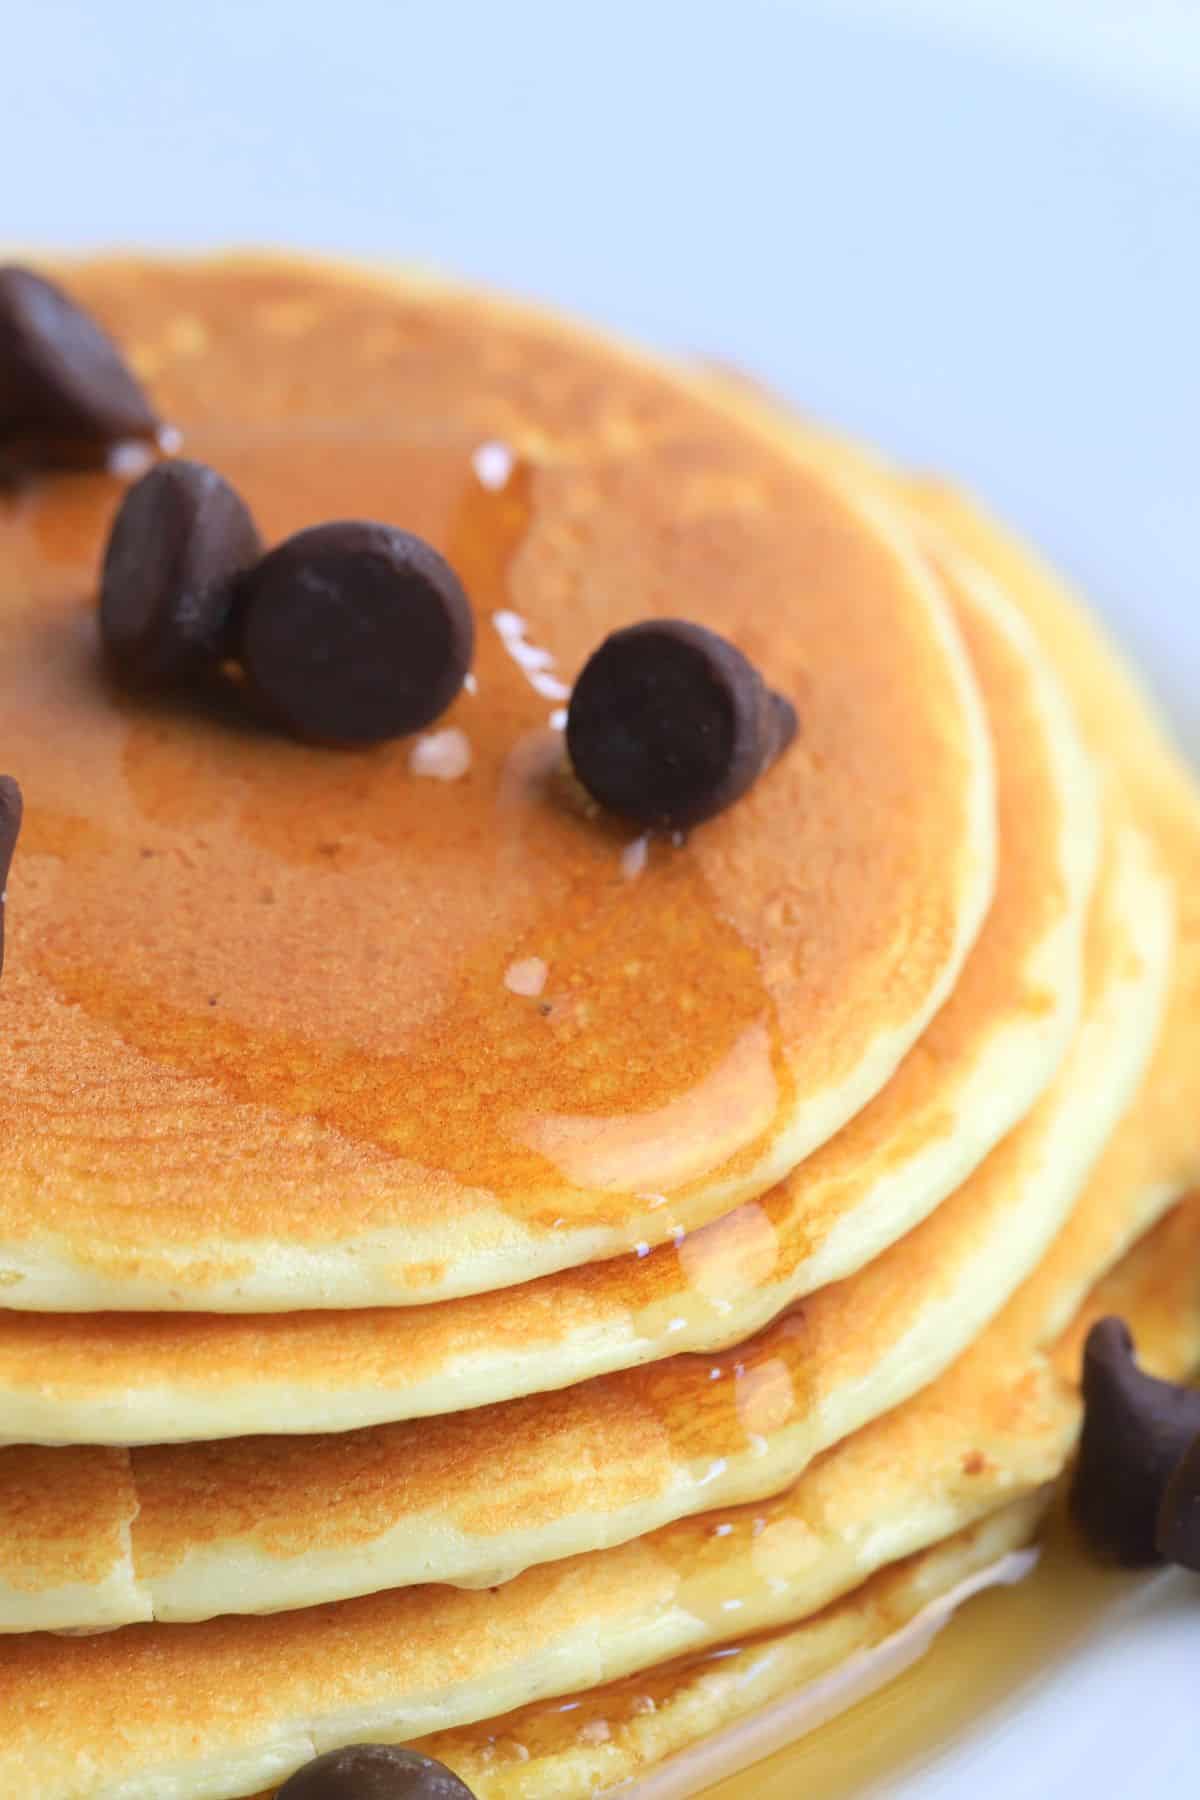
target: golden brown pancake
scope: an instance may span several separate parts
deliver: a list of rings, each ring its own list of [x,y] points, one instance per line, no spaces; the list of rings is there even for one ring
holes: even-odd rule
[[[5,1302],[20,1309],[185,1308],[231,1311],[409,1303],[506,1285],[698,1226],[781,1178],[876,1093],[949,992],[983,920],[993,887],[994,815],[989,746],[976,688],[940,588],[889,516],[680,377],[554,322],[482,296],[299,264],[102,262],[69,270],[70,285],[130,350],[191,453],[240,486],[269,539],[330,516],[376,516],[422,533],[458,566],[480,621],[477,678],[442,721],[468,737],[470,770],[444,786],[412,772],[409,741],[354,754],[303,747],[247,724],[238,705],[124,702],[100,679],[94,627],[96,564],[120,489],[99,475],[33,486],[0,516],[0,754],[26,787],[26,826],[12,884],[3,1006],[9,1134],[0,1187]],[[657,843],[632,879],[628,830],[597,815],[563,774],[563,741],[550,718],[585,658],[614,627],[667,611],[728,633],[800,707],[802,737],[747,798],[682,844]],[[473,454],[494,439],[518,456],[511,482],[495,492],[478,479]],[[515,612],[554,673],[515,662],[494,620]],[[547,966],[543,994],[513,993],[505,974],[534,957]]]
[[[453,1766],[483,1800],[521,1800],[525,1795],[588,1796],[652,1771],[657,1765],[779,1699],[787,1699],[778,1740],[804,1729],[804,1689],[886,1642],[961,1581],[984,1570],[1027,1537],[1038,1512],[1036,1496],[990,1514],[931,1549],[903,1559],[797,1627],[756,1636],[743,1646],[688,1658],[576,1696],[534,1702],[516,1712],[420,1740],[417,1747]],[[1200,1298],[1194,1273],[1200,1238],[1196,1201],[1178,1211],[1132,1251],[1119,1271],[1095,1288],[1053,1357],[1068,1382],[1075,1383],[1083,1337],[1094,1320],[1116,1310],[1135,1320],[1140,1354],[1147,1366],[1168,1377],[1200,1365]],[[697,1757],[690,1771],[707,1785],[717,1772]]]
[[[536,1569],[492,1592],[420,1587],[266,1619],[226,1617],[206,1624],[134,1626],[99,1637],[24,1636],[0,1642],[0,1792],[24,1784],[42,1800],[133,1800],[170,1790],[177,1800],[224,1800],[280,1780],[319,1749],[368,1736],[416,1738],[435,1730],[448,1760],[488,1734],[459,1729],[522,1706],[531,1694],[569,1694],[812,1613],[854,1591],[873,1571],[936,1543],[1043,1486],[1064,1464],[1079,1424],[1074,1351],[1067,1352],[1068,1381],[1027,1334],[1034,1313],[1046,1321],[1087,1284],[1088,1273],[1052,1257],[968,1354],[930,1390],[829,1453],[787,1494],[760,1506],[679,1522],[636,1543]],[[1194,1200],[1163,1227],[1153,1247],[1106,1281],[1099,1305],[1129,1317],[1157,1372],[1178,1376],[1200,1357],[1200,1210]],[[547,1780],[529,1789],[585,1800],[585,1775],[571,1766],[557,1791]],[[655,1750],[662,1755],[722,1721],[718,1712]],[[1117,1241],[1120,1204],[1103,1195],[1110,1241]],[[833,1663],[862,1641],[852,1632]]]
[[[770,1781],[775,1792],[774,1766],[758,1771],[761,1757],[795,1742],[892,1680],[922,1656],[954,1611],[983,1587],[1020,1581],[1032,1553],[1026,1547],[1044,1508],[1039,1496],[1010,1504],[940,1544],[889,1566],[846,1597],[796,1626],[672,1663],[562,1699],[536,1701],[507,1715],[419,1740],[412,1747],[452,1764],[481,1800],[529,1800],[549,1794],[560,1800],[593,1800],[601,1794],[629,1800],[683,1800],[744,1771],[747,1782]],[[807,1781],[807,1770],[798,1776],[797,1792],[825,1792]],[[845,1766],[835,1750],[833,1767]]]
[[[1135,816],[1154,840],[1177,892],[1177,972],[1171,1005],[1147,1089],[1147,1111],[1154,1119],[1152,1160],[1162,1172],[1169,1161],[1176,1191],[1200,1181],[1200,1063],[1195,1038],[1200,1010],[1200,787],[1138,679],[1088,608],[1036,551],[986,512],[970,495],[940,477],[911,474],[891,467],[866,447],[799,421],[770,392],[724,370],[708,370],[709,385],[746,416],[805,445],[808,452],[864,492],[879,494],[902,506],[929,553],[948,578],[972,569],[985,572],[1021,611],[1063,683],[1092,754],[1127,791]]]
[[[73,1297],[55,1304],[85,1312],[119,1289],[123,1304],[146,1310],[183,1269],[183,1310],[262,1307],[265,1316],[181,1323],[192,1342],[239,1347],[285,1342],[276,1329],[297,1332],[316,1369],[319,1328],[348,1326],[349,1361],[366,1387],[358,1358],[384,1340],[380,1325],[412,1322],[420,1333],[440,1317],[492,1326],[476,1341],[496,1361],[501,1300],[515,1303],[512,1354],[554,1337],[528,1333],[537,1308],[522,1313],[532,1295],[553,1309],[556,1295],[623,1294],[630,1313],[630,1271],[667,1268],[658,1311],[642,1322],[655,1357],[671,1330],[672,1318],[726,1343],[750,1328],[778,1269],[772,1204],[782,1195],[794,1207],[811,1171],[810,1216],[822,1227],[796,1249],[791,1281],[808,1283],[837,1254],[854,1273],[792,1307],[728,1353],[675,1356],[558,1392],[335,1437],[276,1437],[130,1450],[12,1448],[0,1451],[0,1620],[56,1625],[108,1624],[154,1608],[191,1619],[213,1607],[303,1607],[275,1616],[129,1626],[102,1638],[12,1637],[0,1644],[0,1789],[32,1783],[41,1800],[224,1800],[279,1780],[316,1750],[363,1736],[413,1737],[466,1773],[481,1800],[573,1799],[628,1778],[778,1693],[888,1639],[938,1596],[1034,1531],[1048,1484],[1061,1470],[1080,1423],[1075,1389],[1081,1334],[1097,1308],[1125,1312],[1155,1368],[1178,1375],[1200,1355],[1199,1214],[1193,1200],[1137,1249],[1085,1304],[1089,1286],[1151,1226],[1196,1172],[1197,914],[1186,894],[1177,981],[1171,986],[1172,892],[1197,874],[1200,809],[1190,782],[1170,769],[1154,727],[1119,693],[1122,677],[1080,629],[1081,653],[1069,671],[1087,726],[1099,743],[1097,697],[1108,685],[1136,724],[1128,770],[1117,744],[1108,789],[1116,822],[1105,876],[1090,918],[1086,1006],[1070,1055],[1048,1090],[1054,1032],[1065,1042],[1072,974],[1062,972],[1041,1004],[1043,1073],[991,1107],[951,1084],[961,1114],[940,1127],[930,1107],[938,1088],[912,1071],[950,1055],[958,1038],[937,1037],[995,928],[963,925],[973,802],[984,796],[972,747],[973,678],[958,659],[938,591],[963,597],[990,591],[976,557],[948,534],[918,523],[931,569],[905,562],[907,500],[883,496],[882,476],[819,445],[796,452],[792,430],[494,303],[439,294],[426,310],[464,321],[473,303],[476,353],[497,316],[521,353],[487,375],[499,393],[521,367],[520,417],[537,429],[522,438],[517,425],[490,424],[519,454],[514,487],[501,495],[514,529],[504,582],[521,580],[537,546],[549,546],[529,575],[536,600],[548,569],[586,567],[600,545],[605,567],[631,579],[660,566],[697,525],[707,553],[725,542],[714,525],[728,510],[745,525],[746,442],[821,495],[822,527],[808,533],[837,564],[844,538],[884,544],[897,588],[924,609],[951,703],[942,718],[958,717],[960,835],[954,840],[958,941],[916,939],[927,1012],[906,1042],[893,1021],[888,1054],[866,1048],[839,1088],[839,1066],[804,1086],[779,995],[796,996],[798,939],[786,980],[770,910],[775,892],[764,874],[769,819],[778,833],[798,820],[797,790],[783,791],[784,762],[751,798],[763,809],[761,841],[732,826],[714,859],[701,862],[706,833],[629,858],[613,836],[618,878],[647,907],[649,959],[661,1002],[678,929],[694,952],[712,921],[734,933],[769,1000],[770,1119],[750,1116],[767,1091],[736,1038],[733,1067],[723,1061],[633,1122],[596,1102],[612,1092],[597,1045],[570,1049],[566,1076],[581,1083],[577,1108],[523,1114],[517,1155],[503,1101],[538,1062],[526,1031],[513,1050],[480,995],[488,961],[475,937],[474,960],[450,998],[419,1014],[437,1053],[392,1049],[382,925],[366,868],[390,873],[435,944],[414,966],[442,994],[444,966],[438,959],[463,920],[416,890],[405,854],[381,823],[380,793],[365,779],[341,790],[345,819],[363,812],[379,835],[368,856],[348,832],[323,853],[377,966],[369,982],[333,929],[339,913],[330,892],[311,900],[306,866],[290,886],[280,877],[260,906],[286,905],[278,940],[286,955],[254,965],[232,999],[217,990],[209,1024],[200,1024],[190,988],[235,947],[263,948],[235,901],[231,943],[213,947],[201,929],[216,867],[247,873],[264,845],[285,862],[300,801],[289,810],[283,751],[314,759],[246,728],[213,779],[223,721],[206,708],[190,716],[181,740],[163,707],[145,762],[122,745],[98,820],[108,839],[34,851],[30,911],[38,938],[18,1009],[48,994],[52,1023],[40,1037],[25,1026],[16,1034],[24,1084],[17,1119],[35,1121],[35,1136],[71,1175],[77,1234],[41,1231],[33,1265],[9,1269],[25,1308],[0,1330],[0,1395],[42,1421],[78,1405],[97,1431],[133,1394],[163,1417],[188,1349],[152,1312],[123,1323],[115,1318],[39,1317],[37,1282],[73,1284]],[[574,883],[561,938],[629,981],[646,972],[640,955],[616,957],[623,916],[585,856],[574,861],[576,833],[603,828],[576,810],[579,797],[547,761],[521,765],[515,808],[520,849],[487,858],[508,770],[482,730],[483,761],[472,738],[470,782],[491,770],[495,789],[453,852],[438,839],[429,868],[476,871],[472,905],[483,908],[478,868],[500,866],[495,893],[503,910],[510,878],[528,894],[526,852],[537,840]],[[89,964],[82,984],[53,929],[64,913],[94,959],[92,914],[67,886],[66,870],[121,874],[124,841],[116,826],[134,811],[162,828],[162,856],[183,852],[182,873],[154,871],[174,899],[166,920],[143,906],[117,972]],[[408,1311],[354,1316],[310,1311],[297,1321],[265,1317],[278,1300],[245,1294],[235,1258],[243,1251],[249,1185],[236,1204],[218,1194],[217,1239],[205,1249],[199,1235],[195,1146],[183,1122],[208,1120],[214,1187],[245,1181],[256,1164],[285,1179],[265,1194],[270,1229],[259,1233],[255,1269],[282,1293],[285,1270],[323,1287],[315,1304],[350,1305],[365,1283],[398,1279],[380,1247],[406,1232],[397,1293],[385,1298]],[[646,407],[611,411],[622,384],[579,396],[578,347],[719,416],[744,448],[714,474],[695,438],[661,429],[661,415]],[[94,1082],[58,1121],[43,1092],[26,1108],[38,1057],[86,1026],[97,1066],[137,1057],[145,1105],[130,1106],[134,1080],[107,1093]],[[261,443],[264,491],[272,456],[287,461],[289,493],[318,493],[345,437],[339,421],[312,456],[311,483],[295,477],[295,455],[322,428],[304,355],[294,353],[281,415],[305,424]],[[154,1200],[155,1240],[140,1254],[132,1238],[104,1231],[98,1257],[82,1247],[89,1153],[101,1169],[97,1192],[128,1150],[135,1117],[143,1135],[127,1158],[137,1182],[121,1215],[125,1228]],[[160,370],[221,356],[204,277],[192,277],[201,310],[180,319],[164,309]],[[311,1005],[317,971],[332,997],[369,1024],[366,1042],[278,1030],[280,1016]],[[295,337],[311,352],[329,322],[293,295],[263,314],[263,333]],[[476,1275],[461,1283],[431,1255],[418,1276],[412,1234],[457,1230]],[[841,1148],[858,1138],[865,1166],[875,1143],[878,1168],[833,1196],[825,1215],[812,1203]],[[1072,886],[1086,890],[1083,855],[1063,859],[1056,926],[1042,920],[1042,944],[1069,945]],[[631,479],[657,481],[674,508],[666,528],[633,545],[640,515]],[[107,1389],[88,1385],[80,1349],[123,1345],[125,1384],[109,1375]],[[767,1190],[774,1157],[801,1141],[797,1119],[808,1118],[800,1172]],[[96,481],[65,483],[54,507],[78,507],[87,539]],[[638,1233],[646,1252],[627,1262],[528,1279],[588,1258],[612,1257]],[[61,670],[33,657],[27,682],[44,714]],[[630,1172],[650,1155],[676,1158],[674,1181],[654,1189]],[[582,582],[563,616],[598,616],[613,606]],[[129,269],[99,271],[99,304],[141,303],[119,291]],[[86,746],[94,780],[112,768],[114,743],[102,731]],[[96,917],[134,923],[127,890],[95,900]],[[329,1207],[344,1188],[349,1207],[376,1198],[369,1232]],[[1078,646],[1047,601],[1052,655],[1064,661]],[[456,1125],[435,1163],[427,1146],[439,1104]],[[717,950],[717,1004],[747,998]],[[471,1583],[503,1578],[525,1562],[540,1564],[485,1591],[430,1585],[430,1577]],[[542,340],[558,344],[571,376],[540,390],[552,358]],[[812,879],[828,883],[853,854],[841,840]],[[450,1044],[468,1014],[478,1035],[452,1070]],[[831,962],[805,974],[835,1013]],[[711,1658],[731,1638],[773,1632],[752,1651]],[[158,771],[159,816],[136,785],[143,767]],[[572,1025],[593,1024],[593,996],[574,989]],[[56,732],[52,764],[60,780],[80,780]],[[1036,981],[1011,1016],[1018,1027],[1039,1015]],[[372,333],[338,311],[356,356]],[[179,814],[181,794],[212,802],[201,821]],[[657,1254],[664,1222],[698,1228]],[[419,314],[421,297],[387,288],[388,305]],[[567,680],[585,651],[551,644]],[[997,713],[996,748],[1016,723],[1015,702]],[[484,709],[507,665],[480,671]],[[712,910],[695,913],[689,888],[698,871]],[[963,1185],[944,1199],[952,1156],[964,1158]],[[986,688],[987,631],[969,645]],[[829,1041],[840,1053],[851,1025],[867,1041],[860,1010]],[[233,454],[251,460],[247,427],[235,420]],[[535,634],[542,618],[522,594],[513,604]],[[473,516],[462,540],[468,562],[483,540]],[[626,1680],[627,1710],[614,1719],[611,1682]],[[464,1118],[511,1132],[466,1139]],[[83,654],[59,695],[82,692]],[[312,1198],[296,1172],[305,1153],[315,1172]],[[463,1157],[488,1158],[488,1179],[476,1181]],[[271,1078],[285,1099],[236,1085]],[[622,1018],[610,1042],[638,1055]],[[685,1305],[672,1298],[670,1271],[683,1269]],[[156,959],[172,950],[181,965],[167,981]],[[353,415],[382,421],[374,392]],[[413,1090],[397,1098],[398,1069],[414,1069]],[[787,636],[793,614],[780,604],[772,630]],[[892,1204],[877,1208],[882,1177],[893,1175]],[[976,909],[982,914],[987,883],[976,860]],[[54,1378],[39,1392],[37,1345]],[[186,783],[171,760],[182,741],[187,750]],[[301,1606],[314,1597],[364,1592],[333,1604]],[[124,702],[120,731],[137,734],[132,708]],[[560,809],[540,839],[542,804]],[[320,1107],[330,1097],[349,1110],[332,1119]],[[560,1382],[578,1381],[580,1370],[563,1359]],[[331,278],[340,309],[355,292]],[[1153,843],[1125,821],[1125,800]],[[827,766],[818,757],[805,767],[810,784]],[[1043,603],[1023,598],[1038,631]],[[458,1293],[518,1284],[476,1300]],[[563,1321],[569,1344],[587,1317]],[[5,1228],[5,1175],[0,1171],[0,1232]],[[711,1046],[699,1024],[694,1049],[707,1056]],[[540,1160],[536,1178],[526,1178],[531,1144]],[[752,508],[757,530],[776,502]],[[1030,580],[1014,551],[1012,581]],[[261,803],[279,789],[281,817]],[[32,643],[32,608],[17,611]],[[258,805],[243,805],[251,770]],[[47,608],[62,628],[63,595]],[[634,1200],[656,1229],[643,1233]],[[454,790],[438,796],[443,823]],[[395,790],[408,766],[389,766]],[[7,1023],[11,984],[0,995]]]
[[[1147,1065],[1165,1002],[1172,939],[1170,895],[1135,833],[1117,830],[1088,933],[1088,996],[1079,1036],[1059,1078],[1029,1117],[929,1220],[854,1277],[823,1291],[751,1340],[719,1356],[686,1355],[549,1394],[429,1420],[321,1437],[267,1438],[135,1450],[123,1485],[112,1470],[107,1542],[134,1500],[128,1554],[105,1566],[106,1583],[70,1623],[82,1626],[148,1617],[191,1619],[225,1611],[266,1611],[428,1580],[494,1585],[520,1568],[641,1536],[671,1518],[776,1492],[795,1480],[812,1457],[914,1393],[959,1355],[1034,1268],[1068,1215]],[[15,1571],[8,1591],[0,1584],[0,1623],[17,1630],[44,1622],[30,1568],[54,1566],[57,1538],[39,1548],[36,1527],[15,1521],[7,1539],[0,1535],[0,1573]],[[1123,1163],[1082,1210],[1146,1221],[1156,1203],[1125,1181]],[[1082,1284],[1111,1258],[1086,1237],[1075,1240]],[[24,1489],[26,1450],[0,1451],[0,1495],[7,1477]],[[92,1468],[89,1451],[63,1450],[56,1484],[71,1489],[74,1457]],[[65,1600],[43,1576],[51,1618],[60,1619]],[[1135,1111],[1116,1133],[1142,1139],[1143,1123]]]
[[[980,578],[961,574],[949,588],[986,704],[996,748],[1000,865],[995,901],[952,995],[878,1097],[784,1183],[681,1241],[487,1295],[420,1307],[343,1314],[51,1316],[0,1312],[0,1435],[72,1442],[158,1442],[294,1430],[329,1430],[455,1410],[558,1387],[683,1350],[716,1350],[748,1336],[805,1293],[854,1272],[916,1223],[961,1182],[1040,1095],[1059,1066],[1078,1017],[1083,931],[1096,856],[1097,820],[1093,778],[1060,693],[1010,606]]]
[[[1200,1058],[1195,1041],[1200,1015],[1200,793],[1195,776],[1173,748],[1153,708],[1104,635],[1059,578],[1030,549],[1009,535],[965,496],[941,483],[920,479],[903,483],[904,498],[934,527],[936,545],[990,570],[1024,613],[1060,673],[1093,752],[1124,786],[1139,821],[1155,842],[1177,892],[1177,967],[1171,1004],[1148,1085],[1147,1104],[1152,1141],[1170,1153],[1171,1179],[1178,1188],[1200,1182]]]

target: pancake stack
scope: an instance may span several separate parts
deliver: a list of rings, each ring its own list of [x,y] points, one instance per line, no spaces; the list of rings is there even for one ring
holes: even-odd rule
[[[480,1800],[701,1791],[713,1734],[801,1689],[848,1696],[871,1655],[922,1633],[1031,1541],[1080,1430],[1079,1347],[1093,1318],[1123,1314],[1150,1369],[1180,1377],[1200,1359],[1200,1023],[1200,795],[1117,656],[1047,568],[950,488],[905,476],[801,424],[731,376],[675,370],[491,296],[338,267],[247,259],[82,264],[61,277],[113,334],[185,445],[242,493],[267,544],[321,520],[378,519],[421,534],[456,570],[475,613],[475,666],[452,707],[426,732],[354,752],[295,742],[258,722],[233,676],[187,693],[129,692],[101,666],[96,576],[123,482],[114,472],[54,470],[0,502],[0,765],[21,779],[26,813],[8,886],[0,1243],[0,1792],[57,1800],[224,1800],[271,1791],[322,1751],[369,1740],[411,1745],[454,1770]],[[741,797],[694,830],[648,830],[601,807],[573,773],[563,737],[577,675],[611,632],[670,616],[731,639],[797,712],[797,737]]]

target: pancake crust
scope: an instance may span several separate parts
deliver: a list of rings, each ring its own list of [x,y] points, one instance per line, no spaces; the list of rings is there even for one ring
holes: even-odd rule
[[[0,1543],[8,1547],[0,1553],[0,1612],[24,1619],[30,1629],[99,1629],[153,1616],[144,1586],[136,1577],[130,1530],[138,1509],[135,1477],[127,1453],[115,1449],[91,1448],[62,1451],[21,1446],[0,1449]]]
[[[995,816],[988,736],[975,684],[943,594],[893,514],[729,409],[688,378],[492,297],[301,264],[247,261],[82,264],[64,278],[131,350],[194,457],[211,461],[243,490],[268,539],[329,516],[379,516],[427,535],[460,570],[480,620],[477,693],[464,693],[443,720],[470,740],[469,773],[437,789],[409,768],[410,742],[339,755],[258,731],[216,694],[190,706],[121,700],[100,679],[94,636],[95,566],[120,488],[100,475],[33,485],[0,519],[0,750],[25,785],[26,821],[12,885],[5,984],[6,1154],[0,1172],[0,1279],[10,1308],[239,1311],[404,1304],[493,1289],[673,1236],[767,1190],[875,1095],[950,992],[993,893]],[[659,842],[630,879],[629,832],[595,816],[568,778],[552,714],[584,659],[611,629],[665,609],[730,634],[800,708],[802,738],[740,804],[678,846]],[[482,484],[472,457],[490,439],[510,445],[518,463],[501,491]],[[542,996],[514,994],[505,973],[532,957],[547,965]],[[552,669],[512,656],[512,613]]]
[[[986,704],[996,749],[1001,862],[995,900],[954,992],[879,1096],[779,1187],[674,1244],[487,1295],[424,1307],[351,1314],[0,1316],[0,1435],[68,1442],[158,1442],[304,1430],[338,1430],[467,1408],[566,1385],[684,1350],[715,1350],[748,1337],[802,1295],[852,1273],[932,1211],[1033,1104],[1060,1064],[1078,1019],[1083,935],[1096,860],[1098,825],[1094,780],[1063,698],[1020,618],[984,578],[962,572],[949,588]]]
[[[769,1494],[795,1481],[812,1457],[911,1395],[960,1354],[1037,1264],[1074,1204],[1144,1071],[1162,1012],[1171,960],[1171,899],[1136,833],[1121,827],[1099,891],[1088,944],[1088,995],[1081,1032],[1061,1076],[1030,1116],[934,1216],[861,1272],[786,1313],[758,1337],[715,1358],[687,1355],[550,1394],[436,1419],[325,1437],[265,1438],[137,1450],[130,1457],[138,1510],[132,1531],[132,1564],[138,1587],[138,1618],[193,1619],[224,1611],[269,1611],[428,1580],[490,1586],[526,1566],[639,1537],[672,1518]],[[12,1631],[36,1623],[36,1598],[0,1593],[0,1620]],[[24,1542],[0,1543],[0,1566],[23,1563]],[[72,1450],[63,1450],[61,1480],[69,1485]]]
[[[492,1593],[416,1588],[268,1619],[232,1618],[185,1626],[134,1626],[101,1638],[23,1637],[0,1642],[0,1791],[34,1791],[43,1800],[223,1800],[279,1781],[318,1749],[368,1736],[413,1738],[505,1714],[537,1697],[578,1691],[760,1629],[809,1616],[889,1563],[935,1544],[1042,1486],[1064,1465],[1081,1411],[1074,1388],[1023,1334],[1035,1312],[1048,1319],[1063,1305],[1062,1281],[1087,1284],[1088,1271],[1046,1265],[962,1360],[931,1389],[830,1452],[786,1495],[760,1506],[678,1523],[633,1544],[532,1571]],[[1141,1336],[1143,1297],[1148,1295],[1157,1371],[1179,1376],[1200,1357],[1200,1302],[1195,1275],[1200,1248],[1200,1203],[1194,1200],[1163,1228],[1153,1249],[1107,1279],[1098,1305],[1125,1314]],[[590,1792],[580,1772],[559,1789],[572,1800]],[[1120,1197],[1104,1194],[1095,1203],[1121,1213]],[[690,1737],[720,1721],[692,1717]],[[736,1595],[744,1604],[732,1614],[722,1602]]]

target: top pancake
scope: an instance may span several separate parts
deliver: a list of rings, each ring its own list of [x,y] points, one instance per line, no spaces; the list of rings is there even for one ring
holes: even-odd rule
[[[863,1267],[945,1200],[1028,1110],[1057,1072],[1079,1016],[1083,932],[1096,859],[1096,784],[1060,690],[1014,609],[981,576],[957,569],[948,586],[986,706],[995,749],[1000,855],[994,903],[951,996],[879,1095],[782,1184],[680,1240],[492,1293],[418,1307],[241,1315],[186,1313],[0,1314],[0,1436],[63,1443],[159,1442],[267,1432],[334,1430],[479,1406],[688,1350],[710,1350],[743,1340],[801,1296]]]
[[[987,735],[970,670],[939,588],[886,511],[683,379],[487,297],[370,281],[307,266],[103,263],[71,273],[70,284],[130,348],[187,447],[240,485],[269,539],[323,518],[372,515],[423,533],[459,568],[480,622],[477,686],[445,718],[470,740],[470,772],[445,787],[411,773],[408,742],[349,755],[292,745],[213,707],[126,702],[104,687],[97,666],[93,614],[96,564],[119,489],[106,476],[59,478],[28,490],[0,516],[0,760],[26,787],[26,824],[10,886],[8,962],[0,995],[6,1044],[6,1154],[0,1180],[4,1302],[14,1308],[257,1310],[404,1303],[486,1290],[675,1235],[762,1191],[830,1137],[878,1091],[951,989],[985,915],[994,877],[993,791]],[[566,777],[552,709],[589,653],[613,627],[660,613],[683,614],[731,635],[800,708],[802,739],[744,801],[681,845],[653,843],[643,870],[622,854],[634,834],[594,815]],[[554,656],[553,682],[515,660],[490,622],[507,610]],[[474,450],[497,438],[519,453],[512,480],[496,492],[475,475]],[[542,995],[514,994],[505,973],[533,957],[547,967]]]

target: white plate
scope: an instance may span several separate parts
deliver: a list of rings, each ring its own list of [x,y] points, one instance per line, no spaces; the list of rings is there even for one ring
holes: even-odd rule
[[[580,7],[553,0],[212,1],[184,8],[122,0],[44,0],[7,11],[0,71],[0,160],[8,241],[51,244],[285,242],[431,260],[557,300],[673,348],[720,353],[760,372],[800,402],[909,457],[959,472],[1036,537],[1089,592],[1142,660],[1194,755],[1200,752],[1200,503],[1200,17],[1190,0],[835,0],[826,6],[767,0],[610,0]],[[1124,1617],[996,1724],[980,1726],[949,1758],[888,1786],[895,1800],[1022,1794],[1172,1796],[1200,1774],[1194,1695],[1200,1597],[1188,1584],[1154,1584]]]

